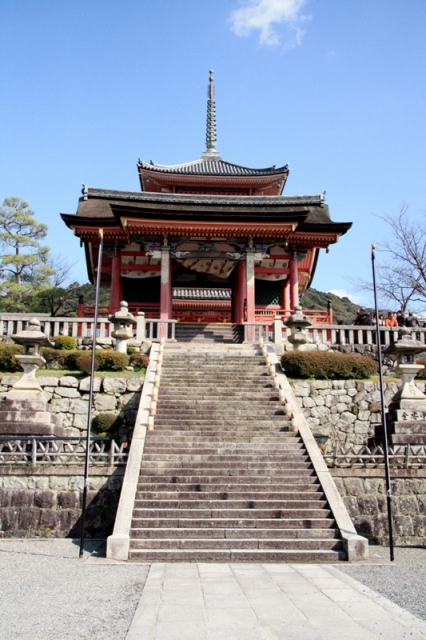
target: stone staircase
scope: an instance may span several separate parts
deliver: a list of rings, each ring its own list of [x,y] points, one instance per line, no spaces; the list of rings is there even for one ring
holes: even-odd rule
[[[131,527],[129,559],[143,562],[162,561],[279,561],[330,562],[347,559],[339,533],[301,438],[291,431],[262,357],[256,354],[254,348],[241,345],[198,351],[166,346],[154,430],[147,432]]]
[[[243,342],[243,325],[220,323],[212,323],[208,324],[194,323],[183,323],[177,322],[175,329],[175,337],[179,343],[186,343],[193,342],[206,344],[207,343],[229,344],[232,343],[237,344]]]

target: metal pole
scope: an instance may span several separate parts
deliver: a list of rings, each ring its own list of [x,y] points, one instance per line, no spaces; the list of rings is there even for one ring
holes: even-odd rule
[[[95,299],[94,322],[92,328],[92,349],[91,372],[89,391],[89,399],[87,423],[85,460],[84,473],[84,481],[82,503],[79,558],[82,559],[84,551],[85,528],[86,510],[89,464],[90,435],[93,399],[95,364],[96,338],[98,319],[99,297],[102,261],[103,241],[103,229],[99,229],[99,247]]]
[[[376,326],[376,332],[378,356],[381,401],[382,427],[385,466],[387,505],[388,521],[390,556],[390,560],[394,562],[393,524],[392,523],[392,493],[389,463],[388,442],[385,409],[384,386],[383,379],[382,360],[381,343],[379,321],[379,315],[377,299],[377,293],[375,267],[375,244],[372,244],[372,251],[371,253],[374,299]]]

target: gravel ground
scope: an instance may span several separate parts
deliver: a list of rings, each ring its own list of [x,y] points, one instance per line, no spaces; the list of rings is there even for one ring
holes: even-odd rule
[[[389,548],[373,546],[370,549],[370,558],[379,560],[383,558],[384,564],[352,565],[338,564],[338,569],[420,618],[426,621],[426,548],[394,548],[394,554],[395,560],[391,563],[389,559]]]
[[[87,541],[84,561],[78,559],[78,542],[67,539],[32,540],[0,539],[0,636],[1,640],[80,640],[84,638],[95,638],[99,640],[124,640],[138,603],[147,577],[149,566],[132,564],[109,564],[102,560],[104,544],[94,541]],[[339,564],[336,568],[426,621],[426,548],[395,548],[395,563],[389,563],[389,550],[382,547],[370,547],[370,553],[376,564],[355,565]]]
[[[91,554],[100,544],[95,541],[87,541],[84,560],[79,560],[79,542],[68,539],[31,540],[3,539],[0,543],[0,640],[78,640],[89,638],[100,640],[124,640],[142,592],[149,569],[149,565],[106,564],[101,561],[93,562]]]

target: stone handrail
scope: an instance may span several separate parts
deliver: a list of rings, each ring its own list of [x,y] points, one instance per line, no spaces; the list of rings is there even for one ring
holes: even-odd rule
[[[56,337],[61,335],[84,338],[91,338],[94,319],[86,317],[51,317],[45,314],[16,314],[6,313],[0,315],[0,337],[10,336],[24,330],[29,319],[36,316],[40,321],[42,331],[50,338]],[[146,338],[155,341],[159,340],[160,332],[160,327],[164,326],[164,336],[167,332],[167,341],[175,341],[175,320],[164,320],[147,318],[138,316],[137,321],[142,324],[142,335],[140,339]],[[111,333],[114,329],[114,324],[105,318],[99,318],[97,325],[97,338],[111,338]]]

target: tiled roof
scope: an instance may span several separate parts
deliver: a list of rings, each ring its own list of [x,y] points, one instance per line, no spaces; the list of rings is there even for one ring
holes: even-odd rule
[[[289,172],[288,165],[277,168],[275,166],[261,169],[254,169],[230,163],[218,158],[202,158],[192,162],[176,165],[162,165],[154,163],[146,163],[139,159],[138,165],[139,169],[165,173],[196,175],[225,176],[271,176]]]
[[[231,289],[201,288],[173,288],[173,299],[188,299],[211,300],[231,300]]]
[[[263,206],[296,205],[315,205],[320,206],[324,205],[324,194],[319,194],[304,196],[257,196],[225,195],[197,195],[143,192],[135,192],[119,191],[87,187],[85,186],[83,190],[84,199],[100,198],[101,199],[108,199],[117,201],[121,200],[137,202],[145,202],[179,204],[192,204],[245,205],[261,204]]]

